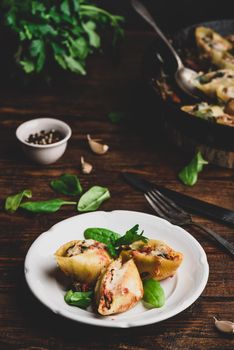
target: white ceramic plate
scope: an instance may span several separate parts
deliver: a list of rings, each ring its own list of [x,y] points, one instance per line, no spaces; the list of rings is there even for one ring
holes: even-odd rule
[[[52,227],[49,231],[43,233],[34,241],[27,254],[25,261],[25,272],[26,280],[31,290],[40,301],[55,313],[76,321],[99,326],[110,327],[121,327],[123,328],[147,325],[167,319],[177,314],[187,308],[199,297],[206,285],[208,279],[209,269],[205,252],[198,242],[189,233],[183,229],[155,216],[139,212],[125,211],[119,211],[107,212],[100,211],[92,213],[81,214],[60,222]],[[67,286],[67,281],[63,278],[62,274],[58,269],[54,257],[54,252],[63,244],[71,240],[82,239],[84,230],[89,227],[104,227],[118,232],[124,234],[126,230],[134,226],[136,224],[140,224],[140,229],[144,229],[144,235],[150,238],[155,239],[164,240],[168,245],[184,254],[184,261],[174,277],[169,278],[161,283],[166,295],[166,303],[162,308],[154,309],[146,309],[141,301],[132,309],[122,314],[110,316],[99,316],[90,309],[86,311],[78,308],[67,305],[64,301],[64,296]]]

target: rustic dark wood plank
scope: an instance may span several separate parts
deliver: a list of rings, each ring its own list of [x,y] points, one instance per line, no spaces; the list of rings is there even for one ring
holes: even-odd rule
[[[108,3],[111,9],[120,9],[128,18],[126,37],[121,46],[121,52],[118,59],[113,61],[109,55],[94,55],[88,62],[88,77],[74,78],[65,87],[57,86],[52,89],[34,89],[0,88],[0,184],[1,192],[0,207],[1,238],[0,254],[0,348],[4,350],[58,350],[63,349],[74,350],[107,349],[132,350],[155,349],[171,350],[192,349],[226,350],[234,348],[234,340],[232,336],[222,334],[215,329],[212,317],[234,320],[234,260],[205,234],[193,228],[187,228],[201,244],[207,253],[210,269],[209,281],[202,295],[195,303],[182,313],[161,323],[135,329],[105,329],[92,327],[69,321],[53,314],[36,300],[25,283],[23,271],[24,258],[32,242],[43,232],[59,221],[77,214],[75,210],[63,207],[59,212],[49,215],[31,215],[20,212],[10,215],[3,210],[4,200],[8,195],[26,188],[31,188],[35,199],[45,199],[56,196],[48,186],[51,179],[65,172],[78,174],[85,189],[95,184],[106,186],[110,189],[112,198],[101,206],[103,210],[125,209],[153,213],[143,196],[125,183],[121,177],[120,171],[133,170],[158,184],[230,209],[234,210],[234,171],[210,165],[200,174],[198,183],[192,188],[187,187],[178,182],[177,173],[190,160],[190,155],[185,154],[171,145],[162,132],[158,123],[160,108],[154,101],[148,107],[148,94],[140,79],[142,56],[144,51],[152,41],[155,34],[130,11],[130,5],[122,0]],[[44,167],[32,163],[24,157],[15,139],[15,130],[20,123],[36,116],[54,116],[66,121],[72,128],[73,134],[66,152],[62,159],[50,166]],[[101,157],[92,154],[87,145],[86,137],[87,133],[104,140],[110,147],[110,151]],[[233,242],[233,229],[229,227],[194,214],[194,220],[211,228]],[[107,117],[108,112],[121,109],[128,117],[119,124],[111,124]],[[88,177],[80,173],[80,158],[81,154],[94,165],[94,171]],[[203,19],[203,14],[192,15],[186,21]],[[161,24],[169,29],[174,27],[172,23],[167,24],[161,18]],[[166,11],[166,5],[161,2],[159,9]],[[157,12],[156,6],[150,0],[150,6]]]

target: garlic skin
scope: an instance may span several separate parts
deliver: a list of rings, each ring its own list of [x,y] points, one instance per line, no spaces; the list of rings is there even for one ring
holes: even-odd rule
[[[82,173],[85,174],[90,174],[92,171],[93,170],[93,166],[89,163],[84,161],[84,157],[82,155],[81,160],[81,165]]]
[[[234,323],[230,321],[223,320],[219,320],[214,317],[215,323],[216,328],[222,332],[227,333],[234,333]]]
[[[102,144],[92,139],[88,133],[87,137],[88,141],[90,147],[93,152],[100,155],[104,154],[108,151],[109,147],[108,145]]]

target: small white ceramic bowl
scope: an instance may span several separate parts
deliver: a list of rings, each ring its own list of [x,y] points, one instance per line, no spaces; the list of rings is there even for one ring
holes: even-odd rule
[[[17,139],[21,142],[24,153],[31,159],[36,162],[40,164],[51,164],[57,161],[64,153],[66,149],[68,140],[71,136],[71,128],[64,122],[60,120],[52,118],[38,118],[27,121],[23,123],[18,127],[16,131],[16,135]],[[63,136],[62,140],[52,144],[44,145],[31,144],[26,141],[30,134],[39,133],[42,129],[46,132],[51,131],[49,130],[54,129],[59,132]]]

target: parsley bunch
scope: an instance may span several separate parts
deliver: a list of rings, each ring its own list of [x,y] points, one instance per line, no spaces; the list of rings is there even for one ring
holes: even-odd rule
[[[39,73],[46,69],[46,65],[51,58],[62,68],[69,71],[80,74],[85,75],[86,71],[85,67],[86,59],[94,50],[101,48],[101,41],[100,34],[101,30],[107,27],[112,28],[114,35],[114,42],[118,36],[124,34],[121,25],[123,21],[123,17],[113,15],[107,11],[99,7],[90,4],[89,0],[5,0],[5,23],[11,30],[17,34],[18,40],[18,48],[15,57],[16,62],[23,70],[26,74]]]

